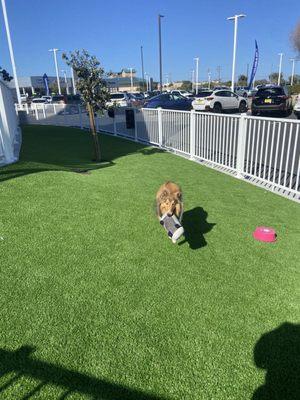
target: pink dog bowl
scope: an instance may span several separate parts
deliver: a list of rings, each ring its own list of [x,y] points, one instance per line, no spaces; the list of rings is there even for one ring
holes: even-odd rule
[[[269,227],[259,226],[261,227],[257,227],[253,233],[253,235],[254,239],[265,242],[272,242],[276,241],[276,233],[274,229]]]

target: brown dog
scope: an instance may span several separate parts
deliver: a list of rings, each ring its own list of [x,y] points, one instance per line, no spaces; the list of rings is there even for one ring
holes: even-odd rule
[[[181,189],[176,183],[168,181],[161,186],[158,191],[156,195],[156,206],[158,218],[159,217],[166,213],[170,216],[175,214],[180,221],[182,217],[183,209],[182,193]]]

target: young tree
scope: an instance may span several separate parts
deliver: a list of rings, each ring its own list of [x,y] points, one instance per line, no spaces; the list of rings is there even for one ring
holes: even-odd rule
[[[269,77],[271,83],[277,84],[278,80],[279,74],[278,72],[274,72],[270,74]],[[283,77],[283,75],[281,72],[280,81],[283,84],[285,81]]]
[[[104,80],[104,70],[100,65],[100,63],[95,56],[92,56],[85,50],[80,51],[76,50],[68,55],[64,53],[62,57],[68,65],[72,67],[77,77],[76,86],[87,109],[89,115],[90,125],[94,146],[94,158],[98,163],[101,159],[101,154],[98,136],[96,131],[95,120],[95,113],[99,111],[102,112],[106,107],[106,103],[109,99],[109,93]]]
[[[0,67],[0,75],[4,81],[8,81],[8,82],[12,80],[13,79],[6,70]]]

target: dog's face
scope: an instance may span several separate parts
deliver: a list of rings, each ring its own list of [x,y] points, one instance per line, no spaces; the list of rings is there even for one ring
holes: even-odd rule
[[[181,195],[178,191],[178,193],[170,194],[169,192],[165,191],[161,194],[160,203],[160,210],[161,214],[165,214],[166,212],[170,217],[174,213],[176,205],[180,202]]]

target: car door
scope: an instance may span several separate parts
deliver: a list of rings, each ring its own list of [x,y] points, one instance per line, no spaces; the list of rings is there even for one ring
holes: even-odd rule
[[[222,107],[222,109],[230,109],[230,102],[229,91],[221,90],[223,91],[219,91],[215,93],[214,94],[214,103],[220,103]]]
[[[187,99],[180,95],[177,95],[173,93],[172,96],[173,99],[172,100],[173,109],[180,110],[185,110],[189,109],[189,104]]]
[[[230,91],[229,94],[230,92],[230,108],[233,109],[239,109],[239,96],[236,94]]]

